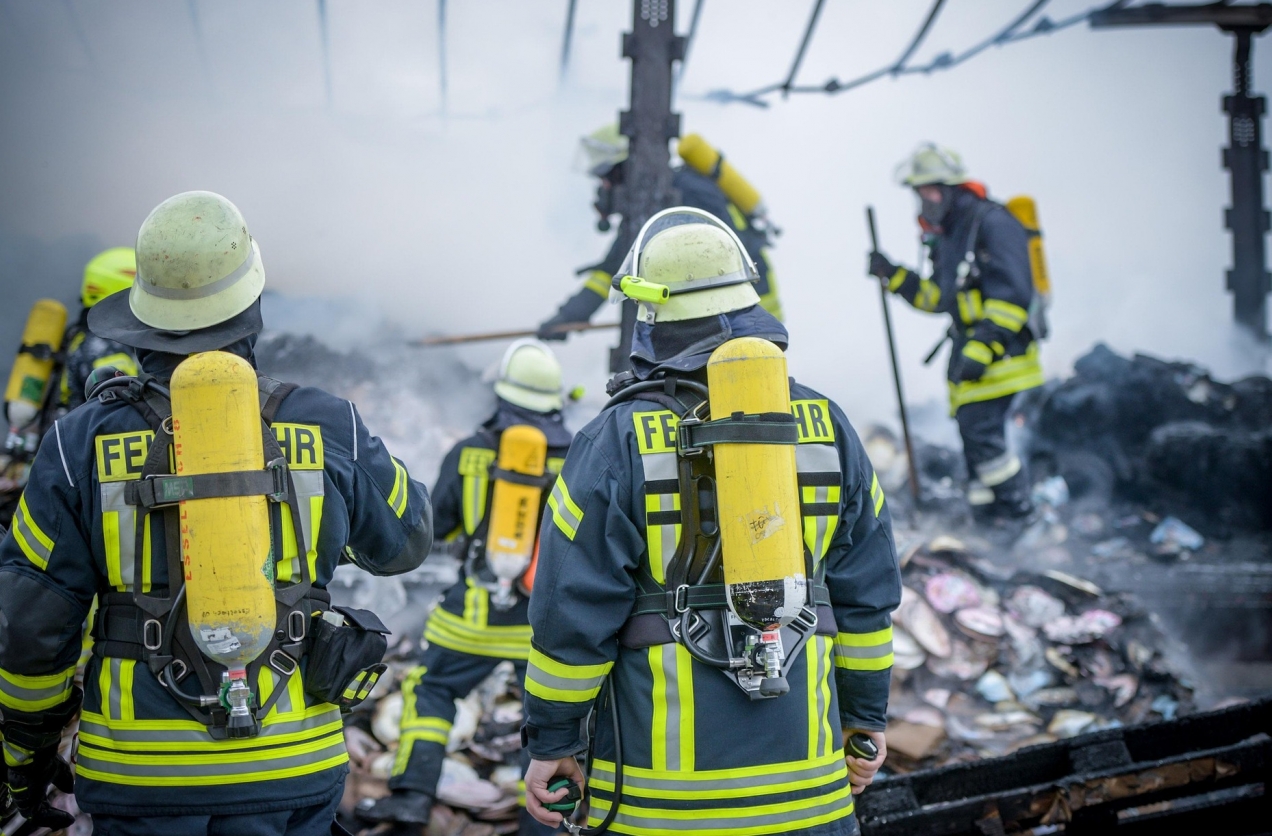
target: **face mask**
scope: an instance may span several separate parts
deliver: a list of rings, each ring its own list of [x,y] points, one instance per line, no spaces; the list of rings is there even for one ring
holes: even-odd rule
[[[949,186],[939,186],[941,193],[941,202],[934,202],[921,198],[920,216],[930,227],[939,228],[949,209],[951,196]]]

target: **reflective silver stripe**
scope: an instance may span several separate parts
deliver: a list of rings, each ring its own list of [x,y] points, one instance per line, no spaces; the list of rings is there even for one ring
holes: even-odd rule
[[[803,443],[796,446],[796,457],[797,471],[800,476],[821,475],[833,476],[840,488],[838,492],[842,499],[842,479],[838,450],[833,444],[813,443]],[[805,542],[815,560],[820,560],[829,547],[829,541],[838,525],[838,517],[819,515],[804,518]],[[831,502],[831,486],[808,486],[813,489],[815,503]],[[812,527],[812,537],[808,537],[810,522]],[[801,488],[801,500],[804,500],[803,491],[809,488]]]
[[[658,577],[665,578],[667,567],[676,550],[680,534],[680,526],[675,523],[652,525],[646,519],[646,539],[650,554],[659,558],[661,573]],[[645,482],[664,481],[674,481],[678,479],[678,460],[675,452],[641,454]],[[678,488],[676,493],[646,493],[645,509],[647,514],[651,511],[678,511]]]
[[[135,278],[141,292],[159,298],[174,300],[191,300],[209,297],[229,288],[244,278],[255,264],[259,257],[256,241],[252,240],[249,250],[240,266],[226,276],[208,284],[195,287],[173,288],[157,286],[143,275],[140,261]]]
[[[64,450],[62,439],[60,432],[60,421],[55,421],[54,426],[57,445],[59,453],[66,477],[71,487],[75,487],[75,483],[71,475],[69,467]]]
[[[102,512],[107,513],[112,512],[117,513],[118,545],[120,580],[123,586],[130,587],[135,583],[136,547],[136,508],[125,501],[125,489],[129,482],[120,481],[101,484]],[[107,543],[108,552],[112,547]]]
[[[311,471],[293,471],[291,473],[295,484],[301,520],[301,527],[304,537],[306,549],[313,552],[316,548],[312,511],[311,498],[324,496],[325,491],[324,476],[324,471],[319,470]]]
[[[151,744],[174,743],[187,744],[188,749],[194,751],[237,751],[278,746],[276,739],[280,736],[319,729],[331,725],[333,733],[341,730],[339,710],[333,707],[328,711],[319,712],[303,719],[278,722],[264,722],[261,735],[250,739],[250,745],[232,749],[223,741],[215,741],[205,729],[153,729],[113,728],[85,714],[80,723],[80,734],[91,738],[91,745],[101,749],[111,749],[116,744]]]
[[[625,799],[612,823],[627,828],[628,832],[665,831],[689,833],[745,829],[755,833],[755,828],[764,827],[766,832],[781,833],[802,828],[813,820],[831,821],[850,815],[854,809],[851,794],[845,787],[818,799],[808,799],[792,809],[760,814],[750,813],[744,808],[717,810],[702,808],[683,811],[684,817],[660,817],[659,813],[669,813],[674,811],[651,809],[645,810],[629,805]],[[609,799],[593,798],[591,816],[603,817],[608,811],[611,803]]]
[[[355,408],[350,400],[349,403],[351,415],[352,433],[353,438],[352,445],[352,461],[358,461],[357,418]]]
[[[581,513],[576,515],[574,503],[562,478],[558,477],[550,496],[554,514],[572,530],[576,532],[582,521]]]
[[[825,651],[828,639],[823,636],[813,635],[805,651],[806,663],[815,665],[816,714],[814,718],[818,731],[815,753],[820,756],[828,751],[827,730],[827,716],[829,709],[827,702],[827,679],[829,675],[827,655]],[[838,767],[836,763],[828,765]]]
[[[840,462],[837,448],[833,444],[813,443],[804,443],[796,446],[797,471],[802,474],[818,472],[840,474]]]
[[[678,295],[727,286],[755,282],[744,269],[721,275],[696,279],[692,278],[675,286],[670,289],[670,295]]]
[[[42,542],[42,537],[37,535],[33,527],[38,528],[27,516],[28,512],[25,506],[24,496],[18,506],[12,519],[12,527],[25,544],[43,563],[40,568],[45,569],[51,556],[51,549]]]
[[[819,515],[813,518],[815,530],[814,541],[810,549],[815,559],[819,561],[827,549],[826,537],[830,521],[830,517]],[[829,501],[830,488],[826,486],[819,486],[814,489],[814,502],[819,503],[825,503]]]
[[[606,674],[588,678],[570,678],[554,675],[536,666],[532,659],[527,668],[526,678],[545,688],[556,690],[586,692],[595,693],[601,686],[606,678]]]
[[[325,736],[326,744],[313,750],[275,757],[266,757],[269,752],[279,750],[249,751],[230,750],[218,755],[204,755],[199,757],[216,758],[215,763],[180,763],[183,759],[188,760],[190,756],[182,754],[148,753],[141,755],[123,755],[98,749],[81,741],[77,763],[81,770],[96,773],[90,777],[108,779],[115,776],[125,779],[157,778],[170,780],[184,778],[194,779],[224,777],[234,779],[245,774],[257,774],[291,770],[316,765],[330,759],[343,758],[346,754],[342,731],[338,730]],[[144,762],[132,762],[132,758],[144,759]]]
[[[991,488],[1005,482],[1019,472],[1022,466],[1020,459],[1014,454],[1009,451],[986,462],[976,465],[976,471],[982,484]]]
[[[122,704],[122,696],[120,680],[121,676],[121,668],[124,660],[117,658],[111,658],[105,661],[110,665],[110,688],[108,696],[109,716],[113,718],[122,719],[123,715]]]
[[[55,704],[71,690],[75,669],[71,668],[62,673],[44,676],[24,676],[13,674],[0,670],[0,703],[25,711],[41,710],[38,708],[31,708],[29,704],[35,704],[51,701]]]
[[[834,653],[836,657],[845,658],[861,659],[882,658],[893,653],[893,644],[891,640],[881,644],[867,647],[851,646],[835,642]]]
[[[681,737],[684,730],[683,715],[685,703],[689,704],[689,710],[693,712],[693,684],[691,676],[682,682],[678,662],[679,645],[675,642],[662,645],[652,651],[661,654],[661,664],[664,683],[665,725],[663,729],[653,728],[653,735],[663,735],[662,744],[665,748],[666,770],[671,771],[694,769],[694,763],[682,763],[682,752],[687,742],[689,751],[693,750],[693,741],[682,741]],[[690,723],[688,732],[693,734],[693,727]],[[691,672],[691,666],[686,666],[686,670]]]
[[[801,769],[786,769],[792,764],[775,764],[761,774],[722,778],[699,778],[700,774],[684,775],[669,775],[665,778],[633,773],[631,769],[625,769],[623,779],[624,788],[643,789],[655,792],[674,791],[691,791],[696,798],[710,799],[713,793],[719,793],[742,789],[757,790],[756,795],[763,795],[768,788],[781,789],[783,785],[822,778],[828,781],[844,771],[844,762],[836,757],[824,763]],[[593,779],[612,784],[615,776],[611,763],[597,761],[592,770]]]
[[[3,750],[5,763],[10,766],[21,766],[33,759],[33,752],[18,747],[7,741],[0,741]]]

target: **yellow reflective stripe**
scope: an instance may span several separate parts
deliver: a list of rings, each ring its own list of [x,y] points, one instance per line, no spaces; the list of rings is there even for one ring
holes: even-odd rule
[[[990,400],[1041,386],[1045,381],[1036,343],[1031,343],[1024,354],[999,360],[990,365],[980,380],[949,384],[952,415],[965,404]]]
[[[677,642],[649,648],[648,653],[653,682],[652,698],[653,710],[651,729],[652,766],[656,770],[693,771],[695,759],[695,713],[693,689],[692,661],[687,651]]]
[[[463,510],[463,524],[465,533],[470,534],[475,532],[485,514],[488,489],[489,468],[496,458],[496,451],[488,448],[466,447],[461,450],[457,469],[462,478]]]
[[[910,272],[905,267],[898,267],[888,282],[888,290],[895,293],[905,281]]]
[[[584,281],[584,286],[588,289],[603,297],[608,297],[611,288],[612,276],[600,270],[593,270],[588,274],[588,278]]]
[[[991,349],[984,343],[976,340],[972,340],[966,343],[962,350],[962,354],[967,357],[988,366],[993,362],[993,354]]]
[[[101,516],[104,543],[106,554],[106,561],[108,577],[108,583],[113,587],[122,589],[125,585],[122,576],[120,546],[119,511],[104,511]]]
[[[563,477],[558,476],[555,484],[547,503],[552,512],[553,521],[560,531],[571,541],[575,538],[578,528],[582,521],[583,513],[573,501]]]
[[[850,785],[845,781],[842,786],[818,798],[743,807],[696,809],[645,808],[622,803],[610,827],[611,831],[639,836],[678,836],[687,832],[699,836],[761,836],[765,834],[784,833],[810,828],[846,817],[854,811]],[[609,811],[612,801],[594,796],[590,801],[589,824],[598,824]]]
[[[465,604],[463,620],[477,627],[484,627],[488,625],[489,602],[489,591],[478,584],[470,576],[466,580]],[[522,624],[518,629],[524,629],[528,635],[530,627]],[[449,612],[442,610],[446,617],[454,617]]]
[[[83,711],[79,735],[81,740],[99,749],[124,752],[222,753],[263,749],[269,750],[276,746],[306,741],[340,732],[342,726],[338,708],[321,703],[281,719],[272,712],[262,723],[262,735],[238,740],[214,740],[204,725],[195,721],[167,720],[113,720],[100,713]]]
[[[31,515],[25,499],[25,491],[19,499],[18,507],[12,519],[12,533],[15,541],[29,561],[42,570],[46,570],[54,545],[53,541],[45,535]]]
[[[804,658],[806,670],[807,710],[808,722],[807,726],[808,752],[807,756],[811,761],[819,755],[819,736],[821,731],[820,690],[821,680],[825,678],[825,671],[821,669],[822,657],[817,641],[820,637],[813,635],[804,648]]]
[[[643,768],[623,765],[624,794],[648,798],[719,800],[734,798],[749,798],[803,790],[844,780],[847,776],[846,765],[838,746],[832,738],[830,751],[812,759],[719,770],[674,771]],[[615,774],[614,762],[597,758],[589,781],[594,788],[612,792]]]
[[[291,515],[291,508],[284,504],[281,508],[281,519],[282,559],[276,563],[276,581],[281,582],[290,582],[301,573],[298,561],[298,546],[295,534],[295,525]]]
[[[342,734],[338,731],[322,739],[294,746],[206,759],[167,757],[150,754],[135,756],[118,754],[96,749],[81,742],[77,762],[76,775],[103,782],[136,786],[214,786],[261,782],[302,776],[344,765],[348,760]],[[264,768],[244,770],[244,763]]]
[[[1027,310],[1015,304],[998,299],[991,298],[984,301],[984,313],[986,318],[998,325],[1014,333],[1019,332],[1028,321],[1028,314]]]
[[[571,665],[553,659],[532,645],[529,652],[525,686],[527,692],[544,700],[576,703],[587,702],[595,698],[613,665],[612,661],[588,665]]]
[[[676,550],[682,531],[681,523],[659,524],[651,524],[649,520],[650,514],[661,512],[676,512],[681,510],[680,495],[676,493],[647,493],[645,497],[646,513],[646,541],[649,554],[649,567],[654,580],[661,585],[664,581],[666,568]]]
[[[10,741],[0,740],[3,750],[5,764],[10,767],[16,767],[21,766],[31,761],[33,757],[33,751],[26,749],[15,744]]]
[[[458,644],[468,648],[483,649],[479,655],[494,656],[505,652],[511,654],[505,658],[528,658],[531,629],[529,625],[492,626],[486,625],[476,626],[471,622],[438,606],[429,617],[424,638],[431,643],[435,641],[444,646],[453,647]]]
[[[148,520],[144,527],[143,536],[142,579],[142,593],[151,592],[152,574],[152,566],[151,527]]]
[[[836,666],[847,670],[874,671],[887,669],[893,665],[893,631],[890,625],[885,629],[868,633],[838,633],[834,640],[834,653]]]
[[[19,711],[32,712],[44,710],[54,707],[64,702],[71,690],[75,673],[75,665],[57,674],[33,676],[21,675],[0,669],[0,706]]]
[[[872,473],[872,480],[870,492],[873,503],[874,513],[877,518],[881,512],[885,501],[884,492],[880,485],[877,477],[877,473]]]
[[[929,279],[921,279],[919,288],[916,293],[914,304],[917,309],[931,312],[936,310],[940,302],[941,296],[941,290],[939,285]]]
[[[324,495],[310,496],[310,511],[311,529],[308,533],[307,546],[307,559],[309,566],[310,578],[316,580],[318,576],[317,571],[317,547],[324,504]]]
[[[401,518],[406,510],[409,491],[409,477],[405,468],[397,459],[391,457],[395,472],[395,482],[387,501],[397,517]]]

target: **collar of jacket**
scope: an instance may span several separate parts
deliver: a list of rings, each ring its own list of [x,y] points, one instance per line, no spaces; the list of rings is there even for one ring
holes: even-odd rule
[[[953,188],[951,192],[951,206],[943,218],[940,235],[947,236],[957,230],[965,227],[968,220],[975,212],[978,205],[982,202],[982,198],[965,188]]]
[[[573,439],[573,435],[564,425],[562,413],[558,410],[546,413],[539,412],[521,407],[497,397],[497,411],[481,425],[483,429],[498,433],[514,425],[529,425],[539,429],[545,434],[549,448],[568,447]]]
[[[144,375],[155,379],[163,383],[167,383],[178,365],[189,355],[175,354],[149,349],[135,349],[139,367]],[[258,366],[253,352],[257,337],[254,333],[219,350],[234,354],[248,361],[254,369]]]
[[[638,380],[647,380],[661,372],[690,372],[704,369],[714,349],[732,339],[751,336],[769,340],[785,350],[789,341],[788,331],[778,320],[758,305],[714,316],[668,323],[637,323],[633,333],[631,357],[634,372]]]

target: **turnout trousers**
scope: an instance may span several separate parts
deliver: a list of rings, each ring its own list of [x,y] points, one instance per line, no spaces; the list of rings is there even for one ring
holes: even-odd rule
[[[974,510],[984,510],[993,515],[1015,516],[1029,511],[1029,481],[1023,461],[1007,446],[1006,423],[1015,394],[989,400],[964,404],[958,408],[955,417],[959,428],[969,478],[968,499]]]
[[[336,815],[343,791],[343,779],[327,802],[294,810],[233,815],[153,817],[93,816],[93,836],[331,836]],[[191,788],[190,793],[197,793],[197,788]]]
[[[435,796],[446,753],[446,745],[456,713],[455,700],[464,698],[504,660],[500,658],[466,653],[433,644],[425,652],[420,665],[409,674],[403,683],[404,706],[401,737],[397,757],[389,783],[391,789],[409,789]],[[524,781],[521,786],[520,835],[529,836],[558,832],[535,821],[524,809]],[[513,659],[517,681],[524,684],[527,661]],[[529,763],[528,752],[522,749],[520,764],[523,777]]]

